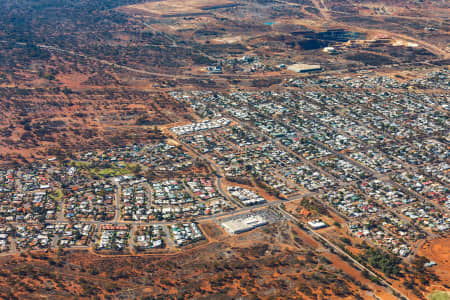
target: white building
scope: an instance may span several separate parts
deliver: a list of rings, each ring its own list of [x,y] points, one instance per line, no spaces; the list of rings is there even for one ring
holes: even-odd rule
[[[222,226],[228,233],[233,234],[237,234],[249,231],[255,228],[268,224],[267,220],[263,217],[259,215],[250,215],[252,216],[248,216],[241,219],[235,219],[223,222]]]

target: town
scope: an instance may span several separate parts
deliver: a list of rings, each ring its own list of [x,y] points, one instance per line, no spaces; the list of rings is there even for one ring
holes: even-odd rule
[[[166,141],[71,154],[65,158],[52,157],[20,167],[0,169],[0,249],[4,255],[29,250],[61,247],[92,250],[105,253],[155,251],[159,253],[177,251],[182,247],[207,241],[201,226],[203,220],[213,220],[226,232],[234,235],[277,221],[272,215],[289,203],[303,199],[319,203],[344,220],[343,226],[353,237],[402,257],[412,254],[418,241],[447,232],[450,227],[450,199],[448,171],[449,143],[448,95],[435,94],[432,99],[417,87],[448,88],[450,71],[443,70],[425,75],[422,79],[402,83],[380,77],[360,76],[356,78],[327,77],[323,79],[287,80],[286,86],[309,86],[306,90],[219,93],[205,92],[172,92],[170,96],[194,109],[200,121],[162,128]],[[306,225],[315,230],[332,225],[305,209],[301,215]],[[389,91],[380,92],[373,88],[381,82],[390,86]],[[415,92],[407,91],[416,86]],[[358,91],[349,91],[357,86]]]

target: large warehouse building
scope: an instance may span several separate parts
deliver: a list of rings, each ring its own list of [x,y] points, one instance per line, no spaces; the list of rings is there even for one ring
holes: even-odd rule
[[[233,219],[222,223],[222,226],[228,233],[233,234],[237,234],[249,231],[255,228],[268,224],[268,222],[263,216],[259,215],[251,215],[249,216],[242,216],[242,218]]]
[[[300,64],[295,64],[288,66],[288,70],[299,73],[302,73],[316,71],[320,71],[321,69],[321,65],[313,65],[298,63]]]

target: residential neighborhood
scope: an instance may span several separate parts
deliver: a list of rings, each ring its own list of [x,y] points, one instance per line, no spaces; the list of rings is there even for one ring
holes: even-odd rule
[[[348,221],[348,230],[354,236],[384,248],[396,255],[407,257],[417,241],[427,236],[447,232],[449,228],[450,195],[448,185],[448,135],[442,135],[441,128],[450,126],[444,112],[449,109],[444,102],[432,102],[428,96],[403,92],[377,93],[367,89],[352,94],[334,89],[327,93],[318,91],[257,92],[238,92],[218,94],[207,92],[173,92],[170,96],[190,106],[203,120],[167,128],[162,131],[168,137],[167,141],[78,153],[63,161],[53,158],[25,166],[0,170],[0,217],[5,224],[0,230],[0,248],[2,252],[59,247],[95,247],[96,251],[167,251],[206,239],[197,220],[220,218],[239,210],[274,206],[306,197],[311,197],[327,206]],[[362,77],[354,81],[348,78],[330,78],[318,82],[313,79],[303,79],[302,85],[316,86],[328,91],[327,87],[367,84],[375,84],[377,79]],[[247,220],[230,222],[227,231],[236,233],[244,223],[254,222]]]
[[[0,0],[0,299],[109,299],[288,300],[292,299],[413,300],[450,300],[450,0],[68,0]]]

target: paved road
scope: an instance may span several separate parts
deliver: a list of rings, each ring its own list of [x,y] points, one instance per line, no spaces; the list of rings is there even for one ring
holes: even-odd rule
[[[153,198],[153,191],[149,183],[147,182],[144,183],[146,189],[147,197],[147,204],[146,208],[149,209],[150,209],[152,204]]]
[[[115,182],[116,187],[115,198],[115,203],[116,207],[115,212],[115,216],[113,220],[113,223],[118,223],[120,219],[120,208],[121,190],[121,186],[119,182]]]
[[[207,161],[212,168],[213,168],[216,173],[216,184],[219,192],[229,201],[233,203],[238,207],[242,207],[244,205],[241,203],[233,197],[230,196],[228,192],[223,189],[223,184],[222,180],[224,175],[222,169],[217,166],[214,161],[205,156],[201,154],[195,149],[189,145],[186,144],[181,141],[176,137],[174,137],[174,139],[188,149],[194,154],[205,161]]]
[[[359,262],[336,245],[331,241],[319,233],[315,231],[308,225],[306,225],[309,229],[307,233],[319,239],[324,241],[336,251],[345,256],[349,259],[361,270],[365,270],[371,275],[377,278],[381,282],[387,286],[401,296],[399,299],[409,299],[406,296],[388,282],[365,266]],[[286,211],[279,206],[277,206],[278,210],[287,218],[296,223],[301,223],[297,218]]]
[[[65,217],[64,218],[64,197],[59,201],[58,202],[57,210],[58,208],[57,215],[57,220],[59,221],[63,221]]]
[[[268,202],[263,204],[240,208],[232,211],[220,213],[219,214],[197,217],[195,221],[206,221],[208,220],[217,221],[223,218],[245,213],[248,213],[253,211],[272,207],[276,207],[282,203],[287,203],[298,200],[303,198],[302,194],[284,201],[283,200]],[[100,227],[103,225],[108,225],[112,224],[117,225],[130,225],[132,229],[139,225],[162,225],[164,229],[166,226],[179,223],[179,220],[171,221],[153,221],[149,222],[129,221],[124,221],[120,220],[116,222],[94,221],[86,220],[88,221],[80,221],[79,223],[94,225],[96,226],[95,232],[93,234],[94,239],[89,246],[74,246],[67,248],[68,250],[81,249],[91,249],[95,243],[95,237],[100,231]],[[15,245],[15,239],[11,237],[11,248],[9,252],[0,253],[0,256],[5,256],[15,254],[21,252],[25,252],[25,250],[21,251],[17,251]],[[51,224],[68,224],[72,222],[67,221],[49,220],[44,223]],[[42,224],[41,222],[29,222],[25,225]],[[24,225],[24,223],[9,223],[12,225]],[[167,235],[169,230],[164,230]],[[169,241],[171,247],[173,244]]]
[[[211,79],[212,75],[188,74],[172,74],[157,72],[153,72],[118,64],[107,60],[101,59],[70,50],[62,49],[54,46],[41,44],[35,45],[40,48],[80,57],[119,69],[121,69],[139,74],[141,74],[163,78],[180,79]],[[214,80],[228,80],[230,79],[253,80],[257,78],[264,78],[268,77],[275,78],[286,78],[286,74],[273,74],[269,75],[265,74],[222,74],[219,76],[214,76]],[[441,49],[427,43],[408,37],[399,34],[387,33],[396,36],[401,36],[406,40],[408,39],[422,45],[431,52],[448,58],[450,55],[446,53]],[[329,75],[336,74],[342,74],[343,71],[348,71],[346,68],[341,70],[329,70],[325,72]],[[308,75],[292,73],[287,76],[292,77],[297,77],[302,78]],[[421,64],[427,64],[432,62],[432,60],[421,62]],[[390,67],[386,65],[382,67]],[[401,65],[407,65],[406,63]]]
[[[325,149],[337,157],[342,159],[359,168],[373,177],[378,179],[395,187],[406,193],[423,201],[427,201],[427,199],[419,194],[401,185],[394,181],[388,176],[386,174],[382,174],[368,167],[340,152],[335,150],[326,144],[318,140],[310,136],[307,138],[315,144]],[[330,130],[336,130],[341,134],[351,139],[355,139],[347,134],[347,133],[338,129],[333,128],[322,122],[320,123]],[[391,211],[399,218],[408,223],[412,223],[409,219],[403,215]],[[285,121],[280,121],[283,125],[297,132],[296,128],[290,125]],[[295,111],[298,113],[303,115],[308,118],[312,119],[313,117],[308,114],[304,112]],[[286,151],[290,151],[291,154],[296,154],[286,147],[285,147],[279,143],[277,144]],[[343,215],[339,212],[332,210],[345,219],[349,219]],[[338,179],[341,186],[348,184]],[[333,178],[337,179],[336,177],[322,170],[326,174],[327,174]],[[327,207],[331,208],[331,206],[325,203]],[[316,166],[313,164],[309,164],[313,167]],[[430,232],[426,232],[427,236]],[[383,207],[384,205],[382,202],[381,204]],[[363,145],[362,141],[359,142]],[[272,141],[276,143],[278,141]]]

